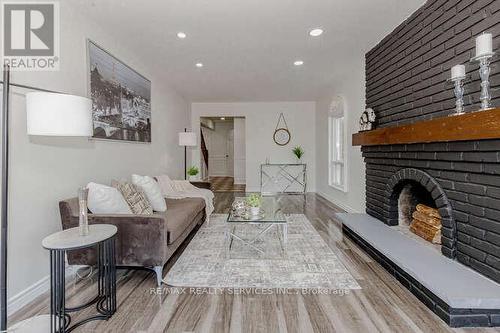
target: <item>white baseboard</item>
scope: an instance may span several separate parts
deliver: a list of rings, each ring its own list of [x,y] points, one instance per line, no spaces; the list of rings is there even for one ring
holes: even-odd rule
[[[359,213],[359,211],[349,206],[339,202],[334,199],[328,195],[322,192],[317,192],[318,195],[329,201],[340,208],[344,210],[348,213]]]
[[[50,279],[48,275],[20,292],[8,299],[8,303],[7,310],[9,316],[16,312],[28,304],[36,298],[41,295],[48,291],[50,287]]]
[[[8,299],[7,310],[9,316],[20,310],[38,297],[49,291],[50,287],[50,277],[51,276],[47,275],[27,288],[13,296]],[[66,266],[66,283],[74,277],[76,269],[82,266],[73,265],[75,266]],[[67,268],[71,267],[71,269]]]

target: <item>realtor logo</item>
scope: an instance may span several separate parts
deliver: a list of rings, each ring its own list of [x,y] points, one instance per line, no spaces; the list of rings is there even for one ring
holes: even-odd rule
[[[3,63],[10,65],[11,70],[30,71],[53,71],[59,69],[59,2],[2,2],[2,16],[3,20],[2,31],[2,47]]]

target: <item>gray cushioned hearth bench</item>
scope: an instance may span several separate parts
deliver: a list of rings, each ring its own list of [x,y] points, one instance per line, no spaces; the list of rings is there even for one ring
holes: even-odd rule
[[[354,214],[338,213],[336,215],[343,225],[344,233],[352,239],[381,264],[428,307],[452,327],[483,326],[500,326],[500,285],[459,263],[444,256],[437,251],[397,231],[371,216],[366,214]]]

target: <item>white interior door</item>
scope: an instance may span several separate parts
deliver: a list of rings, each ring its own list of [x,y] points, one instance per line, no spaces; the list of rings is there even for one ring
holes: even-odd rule
[[[233,176],[233,162],[232,158],[233,154],[232,141],[232,122],[215,122],[215,130],[211,131],[206,131],[210,133],[207,139],[208,143],[207,144],[209,152],[209,176]]]
[[[232,127],[228,132],[227,140],[226,155],[227,156],[226,161],[227,175],[233,177],[234,175],[234,130]]]

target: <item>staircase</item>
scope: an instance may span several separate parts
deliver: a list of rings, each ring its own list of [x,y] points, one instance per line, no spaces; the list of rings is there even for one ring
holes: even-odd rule
[[[201,150],[203,158],[204,164],[204,168],[205,172],[202,172],[202,176],[206,178],[208,178],[208,168],[209,154],[206,144],[202,129],[200,127],[201,146]]]

